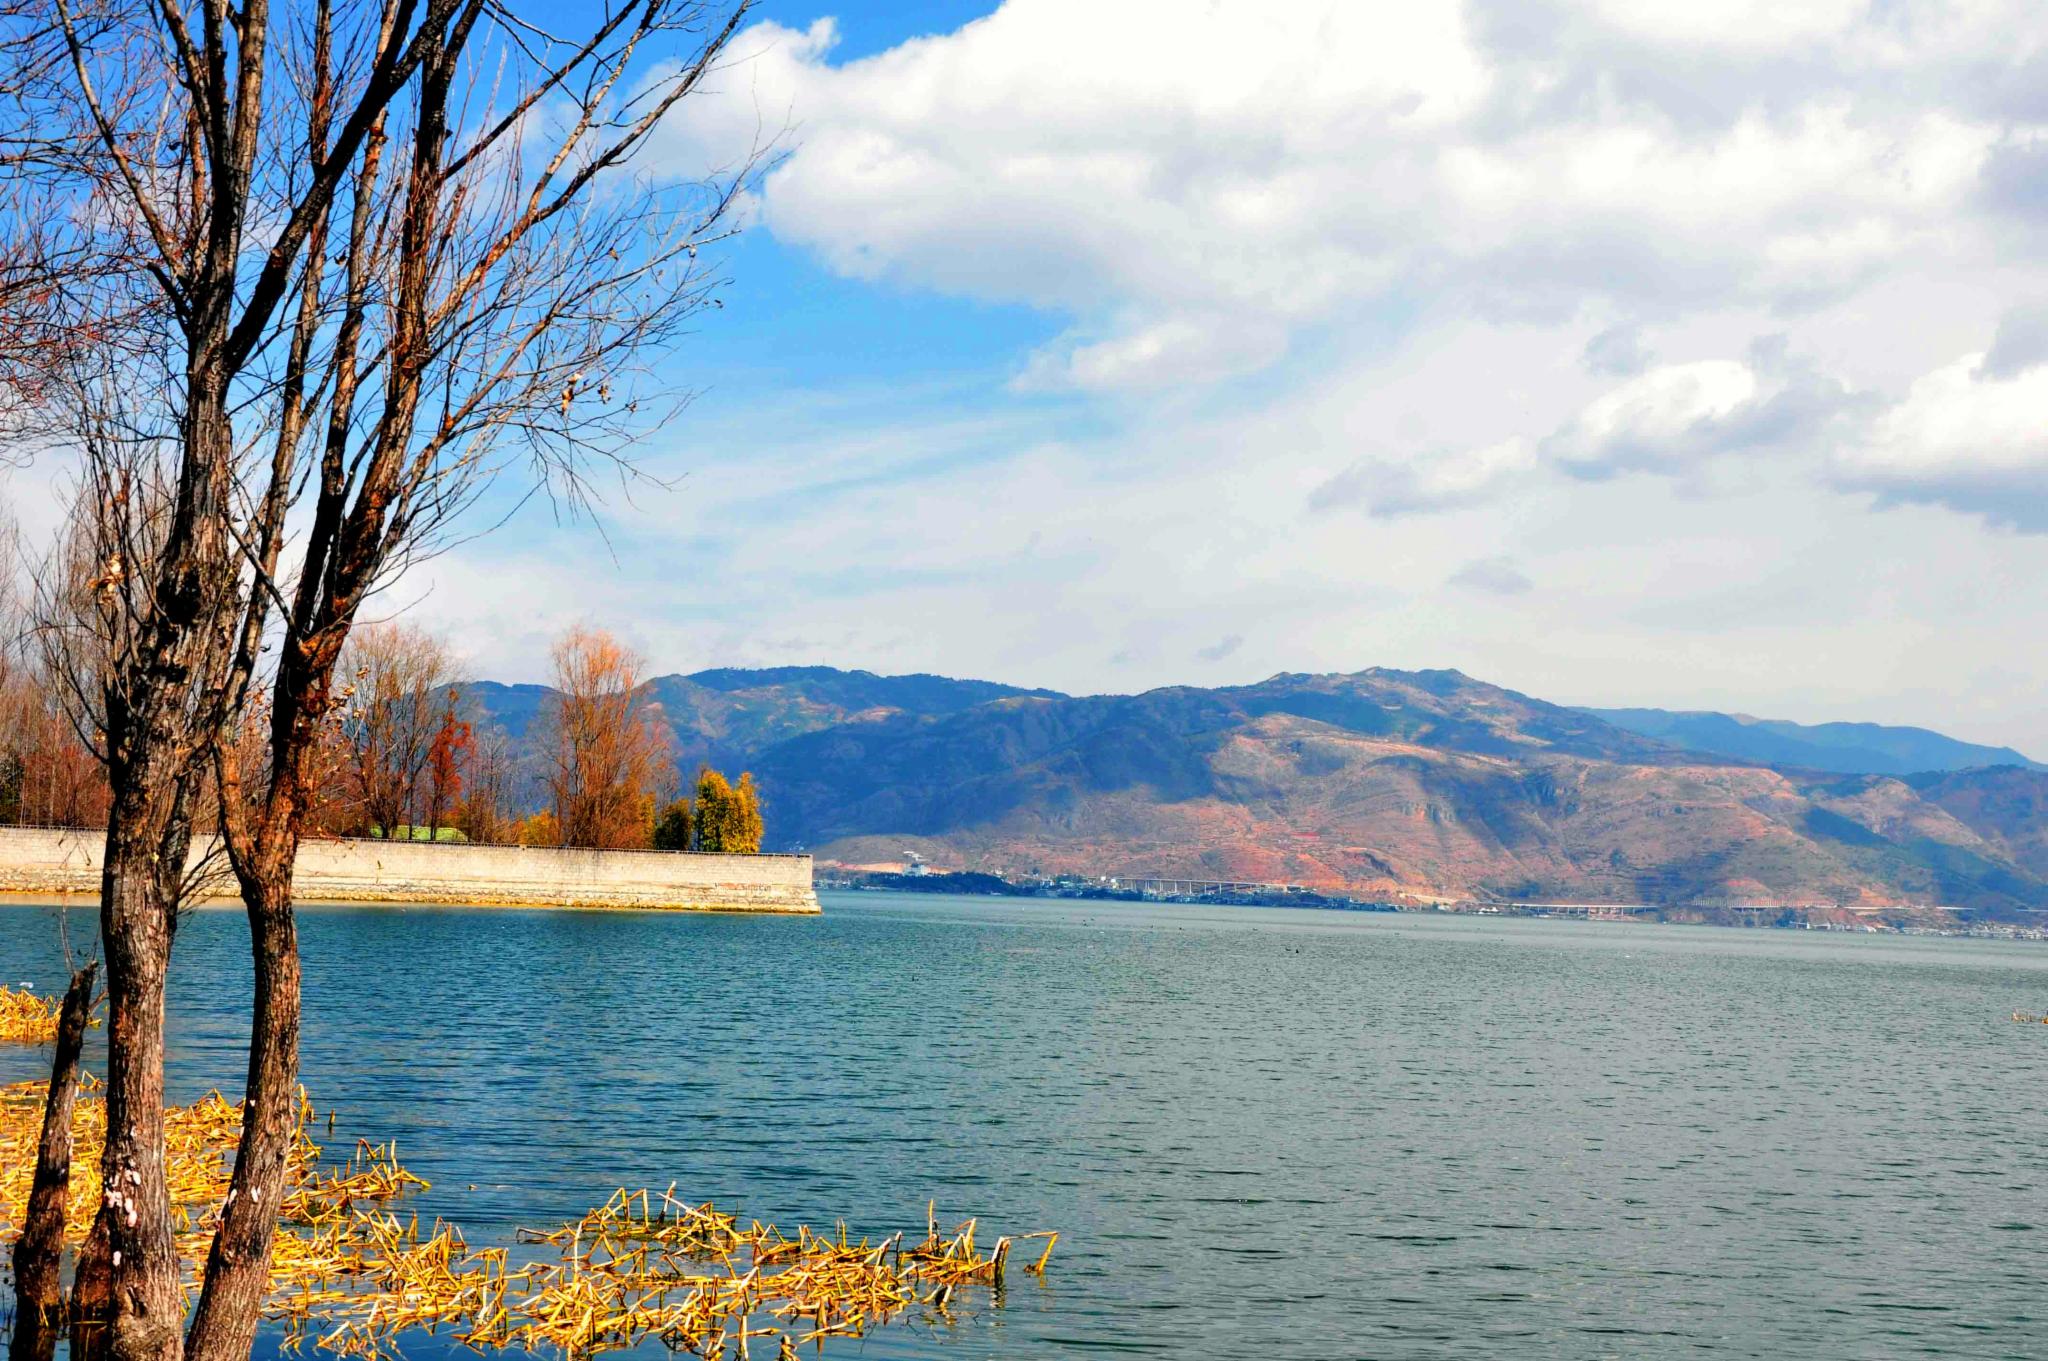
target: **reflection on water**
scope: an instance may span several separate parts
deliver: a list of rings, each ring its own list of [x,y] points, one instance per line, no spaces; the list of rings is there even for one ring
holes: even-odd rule
[[[2048,1027],[2013,1025],[2012,1010],[2048,1011],[2048,949],[2011,944],[1286,911],[829,894],[823,919],[376,908],[307,908],[306,1082],[342,1137],[395,1137],[406,1164],[435,1182],[418,1207],[462,1223],[477,1243],[577,1215],[619,1186],[667,1186],[775,1221],[921,1230],[926,1200],[1002,1232],[1057,1228],[1064,1236],[1045,1284],[1014,1279],[1003,1310],[981,1310],[950,1332],[884,1331],[841,1355],[1046,1357],[1099,1348],[1167,1356],[1434,1357],[2038,1355],[2048,1352],[2035,1230],[2048,1222],[2038,1100],[2048,1074]],[[248,986],[241,918],[203,910],[181,929],[174,972],[172,1095],[240,1086]],[[0,906],[0,974],[51,988],[63,975],[52,910]],[[0,1049],[0,1082],[36,1074],[38,1053]]]

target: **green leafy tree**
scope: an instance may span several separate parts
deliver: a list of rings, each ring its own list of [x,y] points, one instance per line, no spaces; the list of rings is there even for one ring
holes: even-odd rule
[[[21,820],[23,790],[25,782],[25,763],[14,753],[0,753],[0,824],[12,824]]]
[[[690,851],[693,835],[693,809],[689,798],[678,798],[667,805],[656,822],[652,836],[652,844],[657,850]]]

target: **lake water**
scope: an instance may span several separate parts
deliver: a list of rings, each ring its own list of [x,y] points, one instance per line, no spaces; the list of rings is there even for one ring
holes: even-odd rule
[[[475,1243],[572,1218],[620,1186],[665,1186],[779,1223],[920,1229],[931,1197],[947,1223],[978,1214],[984,1235],[1052,1228],[1063,1234],[1044,1285],[1015,1272],[1003,1308],[977,1307],[950,1331],[889,1328],[827,1356],[1025,1358],[1100,1352],[1177,1357],[2004,1357],[2048,1354],[2048,1305],[2042,1295],[2048,1180],[2040,1097],[2048,1088],[2048,1026],[2013,1024],[2010,1012],[2048,1010],[2048,946],[1773,932],[1279,910],[828,894],[822,919],[337,907],[305,909],[305,1080],[345,1141],[395,1136],[404,1162],[435,1183],[417,1207],[462,1223]],[[237,913],[208,909],[181,929],[175,965],[171,1074],[178,1097],[240,1085],[247,999],[246,933]],[[0,975],[49,989],[61,981],[53,909],[0,906]],[[41,1052],[0,1047],[0,1082],[37,1074]]]

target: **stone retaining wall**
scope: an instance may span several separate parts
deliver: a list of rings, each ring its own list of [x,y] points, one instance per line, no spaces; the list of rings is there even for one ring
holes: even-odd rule
[[[303,901],[389,902],[800,913],[818,912],[809,855],[731,855],[308,838],[302,845],[295,872],[296,896]],[[31,894],[98,894],[103,836],[99,831],[0,827],[0,892]],[[212,896],[234,897],[232,884],[215,874]],[[194,848],[195,867],[214,848]]]

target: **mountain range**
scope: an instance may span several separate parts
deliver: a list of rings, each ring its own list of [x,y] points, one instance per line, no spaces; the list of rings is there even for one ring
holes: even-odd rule
[[[1758,905],[1898,911],[1941,904],[1981,917],[2014,918],[2048,908],[2048,771],[2011,749],[1976,746],[1921,729],[1763,721],[1736,715],[1566,708],[1449,671],[1282,674],[1250,686],[1170,687],[1128,696],[1074,696],[984,682],[807,667],[708,671],[647,681],[643,697],[673,734],[678,764],[753,770],[763,792],[771,848],[806,847],[828,862],[896,866],[913,850],[938,866],[994,872],[1179,877],[1285,883],[1374,898],[1640,904],[1711,911]],[[528,743],[547,689],[474,682],[467,693],[519,743]]]
[[[2048,770],[2012,748],[1967,743],[1923,728],[1840,722],[1810,725],[1707,711],[1672,711],[1652,708],[1590,709],[1582,710],[1614,725],[1686,749],[1770,764],[1842,773],[1907,775],[1930,771],[2006,765]]]

